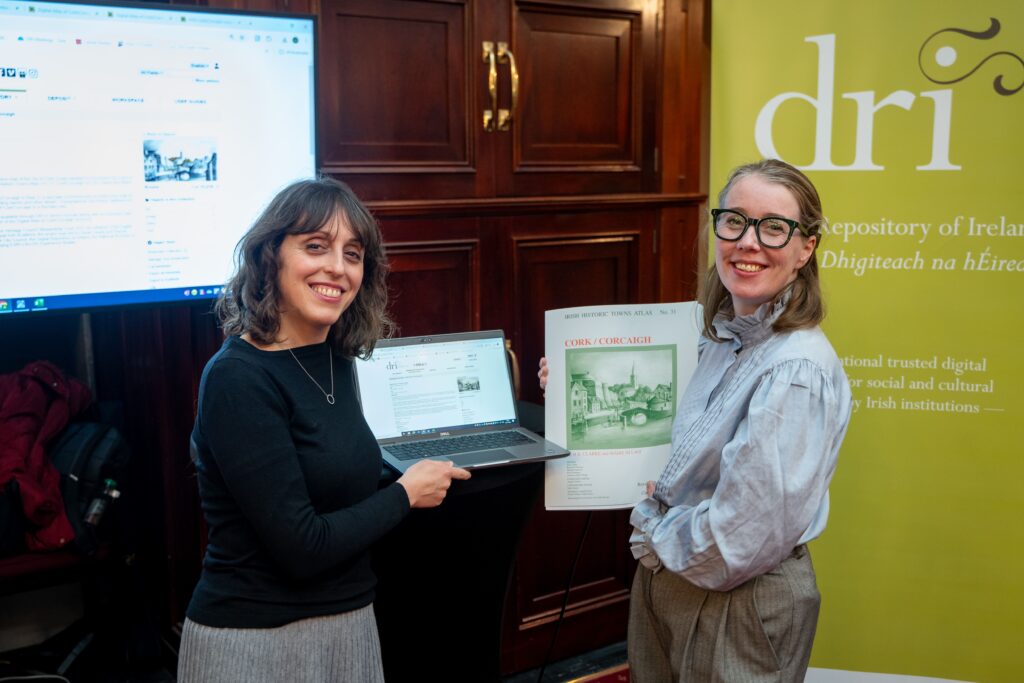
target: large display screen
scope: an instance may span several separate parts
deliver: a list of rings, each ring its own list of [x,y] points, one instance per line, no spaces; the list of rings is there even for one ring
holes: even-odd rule
[[[316,173],[314,18],[184,10],[170,7],[0,0],[0,316],[216,297],[231,272],[235,244],[276,191],[288,183]]]

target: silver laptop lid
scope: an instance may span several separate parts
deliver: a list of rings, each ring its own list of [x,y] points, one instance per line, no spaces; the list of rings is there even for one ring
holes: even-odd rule
[[[518,426],[518,420],[502,330],[484,331],[390,339],[378,342],[370,360],[356,360],[356,376],[365,419],[378,440],[452,433],[482,428]]]

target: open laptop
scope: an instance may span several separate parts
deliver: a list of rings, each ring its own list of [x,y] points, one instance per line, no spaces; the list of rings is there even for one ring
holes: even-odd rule
[[[422,459],[452,460],[460,468],[481,468],[550,459],[567,456],[569,451],[520,426],[502,330],[486,331],[379,340],[370,359],[355,361],[357,384],[364,415],[380,445],[385,463],[400,473]]]

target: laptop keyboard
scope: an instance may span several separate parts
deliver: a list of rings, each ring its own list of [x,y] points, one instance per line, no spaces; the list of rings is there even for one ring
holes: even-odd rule
[[[401,460],[408,460],[447,455],[458,453],[501,448],[519,445],[526,443],[534,443],[532,439],[517,431],[498,431],[455,437],[449,437],[399,444],[387,445],[387,450],[395,457]]]

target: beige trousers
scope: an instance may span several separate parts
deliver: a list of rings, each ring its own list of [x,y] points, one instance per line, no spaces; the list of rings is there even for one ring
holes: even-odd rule
[[[799,546],[778,567],[727,592],[708,591],[697,587],[678,575],[666,570],[655,573],[641,565],[637,570],[632,587],[628,637],[628,650],[631,683],[787,683],[804,681],[816,628],[820,600],[810,555],[805,546]]]

